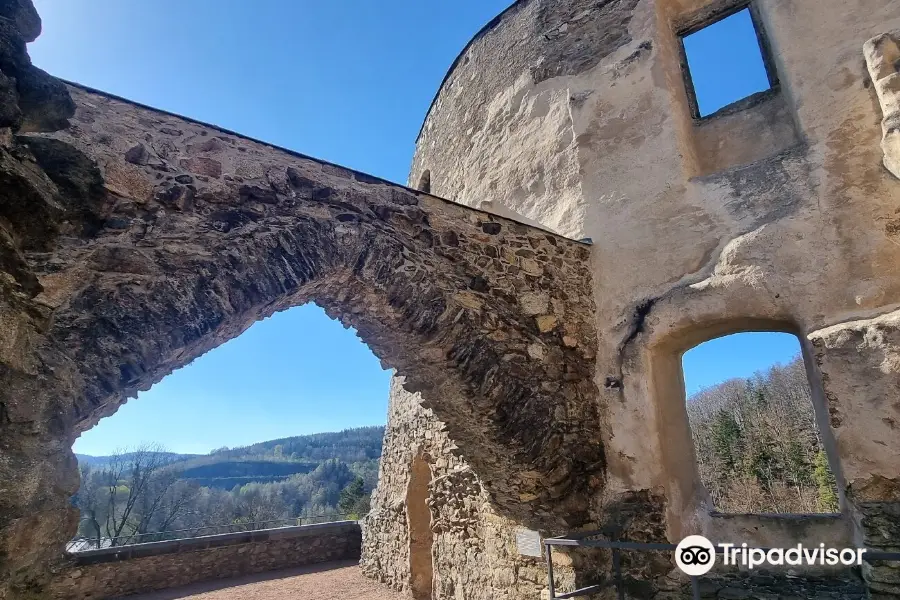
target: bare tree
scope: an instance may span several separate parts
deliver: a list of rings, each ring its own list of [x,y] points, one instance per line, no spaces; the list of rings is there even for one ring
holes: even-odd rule
[[[130,541],[137,535],[148,533],[154,525],[155,532],[164,531],[188,505],[197,488],[190,485],[176,486],[179,474],[167,466],[169,461],[163,447],[157,444],[144,444],[132,451],[122,450],[112,454],[108,467],[102,472],[106,490],[105,533],[112,545],[121,545]],[[179,493],[172,493],[175,488]]]
[[[135,533],[142,535],[170,530],[177,519],[188,512],[193,501],[199,491],[199,487],[196,483],[180,480],[178,472],[171,468],[162,468],[151,481],[145,492],[139,500],[136,510],[137,515],[135,529]]]

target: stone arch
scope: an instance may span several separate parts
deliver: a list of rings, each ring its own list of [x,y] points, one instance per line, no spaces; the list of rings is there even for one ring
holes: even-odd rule
[[[68,87],[77,107],[70,127],[51,134],[19,138],[19,150],[35,167],[17,174],[23,197],[34,196],[11,223],[17,234],[21,262],[12,306],[14,338],[4,346],[0,374],[0,428],[11,460],[0,461],[0,475],[17,493],[1,493],[0,539],[15,540],[18,559],[7,568],[19,571],[56,555],[75,524],[67,500],[77,487],[76,466],[70,447],[74,437],[140,391],[274,312],[314,301],[332,317],[355,329],[380,360],[406,377],[408,390],[420,392],[478,471],[490,483],[498,508],[537,528],[584,522],[604,467],[593,378],[596,347],[588,247],[570,240],[201,124],[81,88]],[[31,535],[40,522],[48,535]]]
[[[417,187],[418,190],[427,193],[431,193],[431,174],[430,170],[426,169],[422,174],[420,178],[419,183]]]
[[[429,505],[430,484],[432,477],[431,465],[423,453],[417,453],[410,466],[409,479],[406,495],[406,505],[409,563],[409,587],[414,600],[431,600],[433,596],[434,575],[433,558],[433,534],[431,526],[432,515]]]
[[[774,332],[790,334],[798,337],[810,388],[816,421],[831,468],[837,479],[841,505],[844,506],[842,475],[835,440],[829,425],[828,409],[821,376],[812,357],[811,344],[797,324],[785,319],[747,316],[728,319],[717,319],[671,328],[648,346],[648,356],[651,388],[656,409],[658,443],[666,450],[662,453],[662,469],[666,474],[665,484],[670,502],[668,509],[670,526],[680,530],[669,532],[674,539],[685,533],[679,529],[686,524],[696,523],[698,513],[711,509],[711,502],[700,477],[686,409],[686,394],[681,360],[686,351],[710,340],[734,334],[752,332]]]

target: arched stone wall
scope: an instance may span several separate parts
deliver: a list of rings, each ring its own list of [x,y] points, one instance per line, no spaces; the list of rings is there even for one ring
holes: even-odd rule
[[[511,522],[551,532],[585,524],[607,525],[632,539],[657,540],[703,529],[706,516],[696,518],[690,473],[666,445],[685,433],[666,430],[666,395],[656,380],[684,340],[716,329],[762,323],[787,325],[801,337],[845,479],[844,522],[806,527],[809,534],[843,542],[851,525],[854,543],[888,549],[900,535],[900,444],[898,436],[900,241],[898,181],[883,165],[881,106],[862,52],[866,40],[900,28],[895,0],[792,2],[755,0],[781,86],[767,100],[701,123],[690,118],[678,48],[678,31],[740,0],[520,0],[475,39],[448,75],[423,128],[409,182],[431,169],[434,192],[594,242],[592,249],[544,231],[275,148],[221,130],[43,77],[28,64],[24,42],[38,33],[26,0],[2,4],[3,100],[0,127],[0,481],[10,482],[0,494],[0,579],[20,590],[34,590],[73,524],[64,500],[76,484],[70,444],[76,432],[115,410],[125,399],[276,310],[313,300],[358,332],[385,364],[397,368],[466,459],[453,478],[477,498]],[[751,541],[797,534],[786,522],[749,518],[738,525]],[[867,572],[872,588],[896,595],[895,573]],[[642,580],[665,573],[670,562],[628,566]],[[439,539],[459,562],[463,531]],[[492,590],[507,584],[503,573],[491,573]],[[534,590],[534,577],[516,590]]]
[[[74,513],[67,501],[78,482],[70,446],[77,434],[111,413],[129,397],[274,312],[311,301],[356,331],[386,366],[394,367],[446,422],[470,460],[484,475],[498,506],[537,526],[560,528],[586,521],[591,497],[603,479],[603,449],[598,437],[593,363],[596,347],[588,247],[570,240],[201,124],[79,87],[65,89],[74,110],[67,125],[54,133],[25,135],[23,129],[7,128],[0,154],[3,183],[2,338],[0,345],[0,480],[9,483],[0,490],[0,580],[18,590],[35,589],[74,528]]]

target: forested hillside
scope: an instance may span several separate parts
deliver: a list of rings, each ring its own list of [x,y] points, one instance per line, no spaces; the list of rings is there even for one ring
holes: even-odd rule
[[[177,530],[201,532],[204,527],[257,523],[264,521],[336,515],[360,516],[368,511],[368,498],[376,482],[384,427],[365,427],[332,433],[324,433],[280,439],[239,448],[222,448],[202,456],[173,454],[154,446],[147,446],[106,457],[78,456],[82,486],[72,500],[82,513],[78,536],[86,541],[83,548],[147,541],[155,537],[147,534]]]
[[[716,509],[734,513],[757,512],[791,513],[836,512],[838,508],[834,477],[829,468],[815,420],[808,383],[802,359],[798,357],[788,365],[775,367],[748,380],[731,380],[698,393],[688,400],[688,411],[701,478],[711,495]]]
[[[109,464],[113,458],[112,456],[95,456],[80,454],[75,454],[80,466],[86,464],[95,467],[101,467]],[[203,455],[187,454],[182,454],[160,451],[160,458],[166,462],[170,462],[178,460],[185,460]],[[129,453],[125,452],[124,458],[128,458]]]
[[[377,426],[349,429],[338,432],[319,433],[273,440],[238,448],[221,448],[209,453],[214,457],[271,456],[288,458],[295,460],[321,461],[336,458],[348,463],[380,458],[382,446],[383,427]]]

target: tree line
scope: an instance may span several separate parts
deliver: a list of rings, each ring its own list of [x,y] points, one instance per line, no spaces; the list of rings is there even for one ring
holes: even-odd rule
[[[200,485],[197,479],[185,477],[185,473],[201,464],[211,465],[218,461],[234,462],[237,458],[244,469],[248,463],[266,465],[268,460],[285,461],[282,444],[255,445],[253,455],[243,448],[207,457],[183,459],[154,444],[117,452],[107,458],[79,461],[81,484],[72,501],[81,513],[78,535],[80,549],[103,547],[212,533],[208,529],[222,526],[255,528],[260,522],[320,518],[359,518],[369,511],[369,496],[376,482],[381,440],[379,428],[366,428],[361,435],[338,436],[340,444],[329,442],[336,455],[355,458],[363,455],[364,460],[349,463],[333,456],[318,460],[316,466],[285,476],[281,481],[244,483],[228,488]],[[371,439],[377,437],[379,452],[371,458]],[[320,443],[309,448],[318,456],[324,455]],[[367,447],[353,449],[351,439]]]
[[[205,460],[219,460],[224,457],[230,458],[264,456],[281,460],[302,460],[317,461],[338,458],[348,463],[378,459],[381,455],[384,426],[370,426],[347,429],[339,432],[327,432],[277,439],[241,447],[231,448],[225,447],[213,450]]]
[[[786,366],[777,365],[746,380],[730,380],[700,392],[688,399],[687,408],[701,479],[711,496],[716,510],[733,513],[767,512],[772,513],[829,513],[839,511],[835,480],[829,466],[815,419],[807,377],[802,359],[798,356]]]

